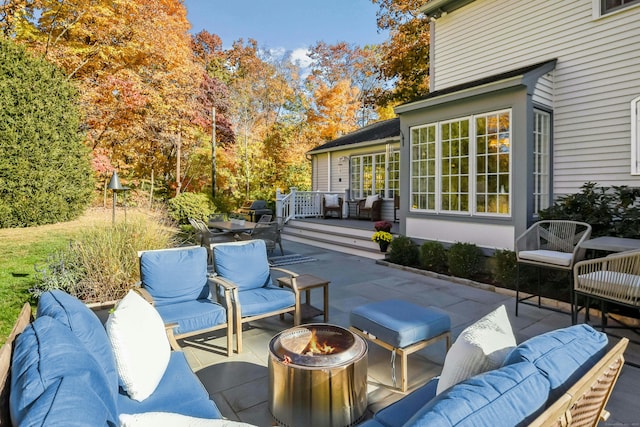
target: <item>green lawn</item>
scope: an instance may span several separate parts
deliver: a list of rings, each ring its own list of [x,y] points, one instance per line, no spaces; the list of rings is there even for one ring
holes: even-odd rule
[[[49,255],[57,250],[65,247],[83,227],[88,227],[95,223],[110,220],[109,213],[101,209],[90,211],[80,219],[64,223],[36,227],[16,229],[0,229],[0,344],[4,343],[13,326],[22,306],[26,302],[34,303],[30,299],[28,290],[32,287],[35,281],[35,272],[34,265],[46,262]]]

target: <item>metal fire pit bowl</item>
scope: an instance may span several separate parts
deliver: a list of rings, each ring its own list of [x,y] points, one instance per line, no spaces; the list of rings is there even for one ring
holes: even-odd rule
[[[367,345],[364,339],[342,327],[326,324],[308,324],[286,330],[273,337],[269,345],[269,409],[274,419],[279,425],[287,427],[326,427],[341,426],[346,427],[356,425],[364,415],[367,405]],[[318,355],[300,354],[306,341],[311,338],[311,330],[315,330],[318,343],[326,343],[336,348],[335,353]]]

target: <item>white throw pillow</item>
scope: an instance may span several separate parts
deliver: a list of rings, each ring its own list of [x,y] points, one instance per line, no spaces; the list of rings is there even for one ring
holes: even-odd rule
[[[339,196],[336,194],[325,194],[324,197],[325,203],[325,207],[339,207]]]
[[[137,401],[142,401],[151,395],[155,390],[166,370],[170,357],[170,348],[163,321],[155,308],[134,291],[130,290],[126,296],[118,303],[114,312],[110,314],[106,324],[106,330],[114,353],[117,370],[123,387],[131,398]]]
[[[175,413],[157,412],[147,412],[149,413],[132,414],[134,415],[120,414],[120,427],[255,427],[249,424],[222,419],[209,419],[197,418]]]
[[[366,209],[372,208],[373,203],[378,200],[379,196],[377,195],[370,195],[372,196],[367,196],[367,199],[366,197],[364,208],[368,208]]]
[[[438,382],[436,393],[437,395],[454,385],[478,374],[501,367],[508,353],[517,345],[504,304],[462,331],[450,349],[446,356],[442,372]]]

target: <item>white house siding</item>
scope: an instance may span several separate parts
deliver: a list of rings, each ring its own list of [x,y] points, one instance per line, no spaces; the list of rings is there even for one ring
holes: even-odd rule
[[[314,176],[314,181],[312,184],[312,190],[317,191],[330,191],[329,186],[329,172],[328,168],[329,162],[329,153],[324,153],[314,156],[314,166],[315,168],[313,176]]]
[[[436,41],[434,47],[435,90],[493,75],[546,60],[559,59],[551,79],[541,79],[534,96],[535,101],[552,100],[553,113],[554,149],[553,192],[557,195],[577,191],[585,181],[593,181],[603,185],[640,185],[640,177],[630,175],[631,140],[629,102],[640,94],[640,7],[631,7],[620,12],[594,19],[592,15],[593,0],[518,0],[476,0],[470,4],[438,19],[436,23]]]
[[[551,107],[553,106],[553,71],[541,77],[540,78],[537,83],[533,95],[533,99],[534,103],[544,106]]]

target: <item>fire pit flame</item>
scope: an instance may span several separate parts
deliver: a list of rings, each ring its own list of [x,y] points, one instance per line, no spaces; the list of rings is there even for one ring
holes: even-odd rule
[[[308,343],[302,352],[302,354],[310,356],[317,355],[333,354],[336,350],[336,347],[328,345],[326,341],[320,345],[317,338],[316,329],[311,329],[311,337]]]

